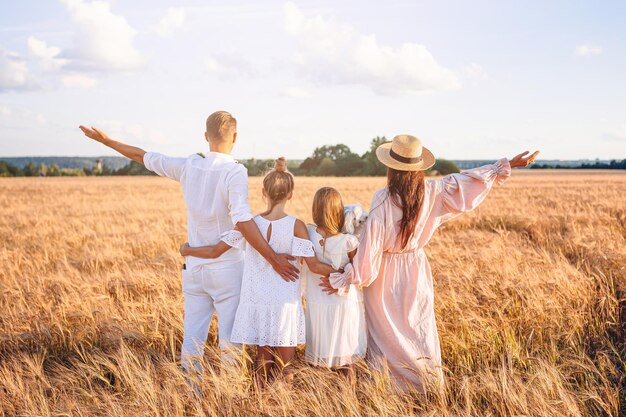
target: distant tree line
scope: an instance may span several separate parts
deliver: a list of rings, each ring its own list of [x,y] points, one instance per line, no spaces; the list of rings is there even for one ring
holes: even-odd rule
[[[548,165],[534,164],[529,168],[536,169],[626,169],[626,159],[620,161],[616,160],[611,160],[609,163],[596,161],[595,163],[584,163],[578,166],[554,165]]]
[[[294,174],[304,176],[386,176],[386,167],[378,161],[375,152],[379,145],[389,141],[384,137],[376,137],[371,141],[369,150],[361,155],[352,152],[348,146],[343,144],[321,146],[316,148],[311,155],[298,165],[290,164],[289,168]],[[273,165],[273,160],[261,160],[251,159],[243,163],[251,176],[264,175]],[[441,159],[426,173],[444,175],[459,172],[458,167],[451,161]]]
[[[131,160],[127,165],[117,170],[113,170],[107,165],[103,165],[101,169],[96,166],[91,168],[86,167],[82,168],[61,168],[56,164],[47,165],[43,163],[36,165],[31,162],[26,163],[23,168],[4,161],[0,160],[0,177],[25,177],[44,176],[48,177],[69,176],[100,176],[143,175],[156,175],[148,170],[141,164]]]

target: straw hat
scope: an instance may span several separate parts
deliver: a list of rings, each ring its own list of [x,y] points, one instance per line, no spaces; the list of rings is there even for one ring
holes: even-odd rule
[[[436,160],[432,152],[422,146],[421,140],[414,136],[408,135],[399,135],[393,138],[392,142],[388,142],[381,145],[376,149],[376,155],[379,161],[390,168],[401,171],[423,171],[428,169],[434,165]]]

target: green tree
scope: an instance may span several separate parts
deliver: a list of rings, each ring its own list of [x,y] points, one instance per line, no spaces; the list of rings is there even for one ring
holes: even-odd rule
[[[299,167],[299,171],[300,173],[305,175],[313,173],[318,167],[321,161],[322,160],[318,160],[311,157],[307,157]]]
[[[109,176],[113,174],[113,170],[107,165],[106,164],[102,166],[102,170],[101,175],[105,176]]]
[[[83,169],[77,168],[62,168],[60,171],[60,175],[63,176],[85,176],[85,173]]]
[[[47,176],[55,177],[60,175],[60,170],[58,165],[57,164],[53,164],[48,168],[47,172]]]
[[[38,168],[30,161],[24,166],[23,170],[24,176],[37,176],[38,174]]]
[[[12,164],[5,161],[0,161],[0,177],[11,177],[22,176],[24,175],[22,170],[18,167]]]
[[[334,175],[339,176],[349,176],[364,175],[365,163],[361,157],[353,153],[341,159],[336,161],[336,166],[334,171]]]
[[[131,176],[140,175],[157,175],[147,169],[144,165],[131,160],[127,165],[114,172],[114,175],[127,175]]]
[[[48,167],[43,163],[41,163],[38,168],[38,175],[41,176],[46,176],[47,174]]]
[[[460,171],[456,164],[449,160],[441,159],[437,159],[433,167],[428,170],[426,174],[447,175],[453,173],[458,173]]]
[[[335,162],[339,160],[350,156],[354,154],[347,145],[341,144],[335,145],[325,145],[321,147],[316,148],[313,153],[312,158],[320,161],[325,158],[329,158]]]
[[[376,156],[376,149],[382,144],[388,142],[385,136],[381,137],[378,136],[371,140],[370,144],[370,148],[367,152],[362,155],[362,159],[364,163],[363,171],[363,175],[372,176],[382,176],[386,175],[386,168],[383,164],[379,162]]]
[[[363,162],[359,156],[351,151],[349,147],[343,144],[327,145],[316,148],[311,156],[305,159],[298,169],[299,173],[306,175],[359,175],[364,167]]]
[[[335,175],[336,163],[331,159],[332,158],[326,157],[322,159],[315,172],[316,175],[325,176],[330,176]]]
[[[273,165],[273,161],[268,159],[259,160],[252,158],[242,164],[247,168],[249,176],[258,176],[263,175],[270,170]]]

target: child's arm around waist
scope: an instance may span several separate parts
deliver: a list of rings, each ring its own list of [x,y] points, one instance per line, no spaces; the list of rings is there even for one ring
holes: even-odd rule
[[[324,276],[328,276],[332,273],[339,272],[331,266],[318,260],[316,256],[312,256],[308,257],[302,256],[311,272]],[[306,227],[306,225],[302,221],[298,219],[295,223],[294,230],[294,235],[301,239],[310,240]]]
[[[215,245],[211,245],[196,247],[190,247],[188,242],[185,242],[180,248],[180,254],[183,256],[190,256],[199,258],[212,259],[217,258],[227,251],[232,247],[223,241],[221,241]]]
[[[185,242],[180,248],[180,254],[183,256],[189,256],[207,259],[213,259],[217,258],[234,246],[240,247],[243,245],[244,241],[243,235],[236,229],[223,233],[220,241],[216,244],[197,247],[190,247],[188,242]]]

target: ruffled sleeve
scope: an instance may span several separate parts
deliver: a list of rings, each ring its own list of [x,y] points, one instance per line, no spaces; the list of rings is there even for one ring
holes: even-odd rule
[[[344,268],[344,273],[338,272],[332,273],[329,277],[329,281],[332,287],[337,290],[341,293],[345,293],[349,286],[353,283],[354,279],[354,269],[352,264],[348,263]]]
[[[307,239],[302,239],[294,236],[292,244],[292,251],[291,256],[297,256],[310,257],[315,256],[315,251],[314,253],[313,245],[311,241]]]
[[[357,248],[359,245],[359,241],[357,237],[351,234],[346,234],[345,245],[345,250],[346,252],[350,252]]]
[[[440,221],[442,223],[455,217],[462,213],[470,211],[477,207],[484,200],[494,184],[502,185],[511,174],[511,168],[508,159],[504,158],[495,163],[464,171],[457,174],[451,174],[440,180],[438,192],[440,201],[438,205],[436,214]]]
[[[235,230],[231,230],[221,234],[221,240],[230,246],[233,247],[242,249],[245,245],[246,240],[243,235],[239,231]]]
[[[383,245],[385,238],[385,233],[384,226],[376,216],[370,216],[367,220],[359,242],[359,247],[357,253],[353,259],[352,264],[348,263],[344,269],[344,273],[334,273],[330,275],[330,283],[333,288],[338,289],[354,284],[360,286],[368,286],[377,278],[380,268],[383,252]]]

